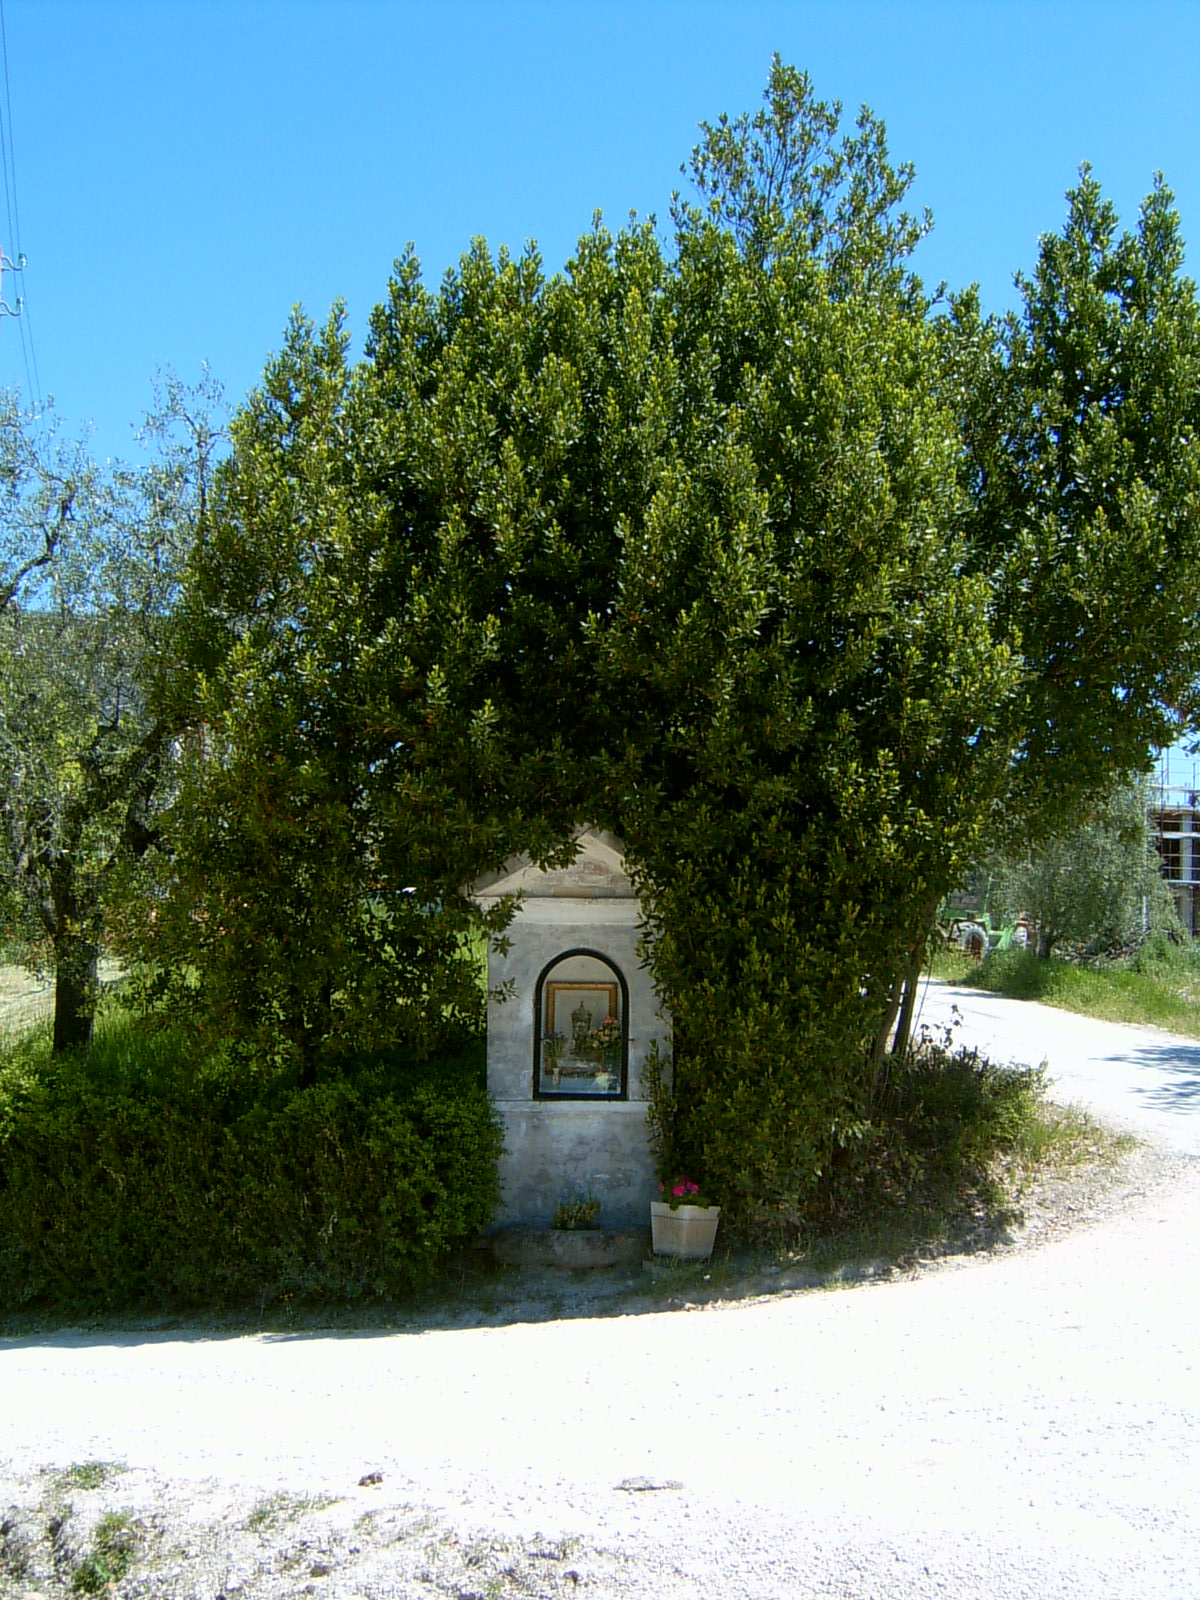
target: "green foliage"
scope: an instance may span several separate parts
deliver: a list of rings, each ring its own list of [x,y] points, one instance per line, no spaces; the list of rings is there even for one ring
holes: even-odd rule
[[[1200,974],[1200,949],[1182,927],[1175,922],[1163,927],[1155,928],[1139,945],[1128,963],[1130,970],[1151,976],[1160,974],[1167,977],[1195,977]]]
[[[675,1019],[676,1136],[682,1169],[700,1171],[725,1202],[747,1217],[804,1204],[823,1180],[841,1124],[869,1112],[871,1050],[908,950],[920,935],[932,889],[969,853],[981,823],[978,786],[997,784],[1008,759],[980,736],[1019,687],[1019,665],[1006,645],[991,640],[988,585],[963,577],[966,503],[953,469],[959,450],[954,417],[940,395],[937,337],[917,287],[898,272],[890,249],[827,260],[805,232],[779,224],[772,249],[743,248],[705,217],[683,212],[677,266],[666,291],[675,341],[659,362],[675,381],[674,452],[644,513],[640,537],[625,540],[618,606],[604,655],[626,740],[614,810],[652,920],[654,971]],[[806,86],[773,78],[770,140],[808,139]],[[711,134],[696,158],[706,186],[741,183],[726,142]],[[847,188],[872,187],[879,145],[856,153]],[[672,395],[658,375],[649,393]],[[823,110],[819,138],[833,137]]]
[[[785,64],[775,53],[761,111],[731,119],[722,114],[716,125],[700,123],[705,140],[694,150],[690,174],[713,222],[733,235],[743,250],[762,264],[785,250],[813,256],[829,268],[835,283],[853,289],[864,271],[895,274],[933,224],[928,211],[919,219],[897,211],[916,175],[910,163],[894,169],[888,160],[885,125],[864,105],[853,134],[840,134],[842,104],[817,101],[809,76]],[[688,226],[689,213],[676,196],[673,211],[677,225]]]
[[[622,593],[635,596],[641,638],[613,629],[613,658],[640,680],[631,702],[655,706],[658,722],[630,769],[620,822],[653,917],[655,971],[677,1021],[673,1137],[686,1166],[702,1171],[750,1226],[806,1208],[838,1165],[871,1170],[879,1116],[878,1040],[914,951],[922,951],[938,899],[964,868],[983,827],[1008,814],[1037,834],[1121,769],[1134,769],[1194,680],[1199,322],[1193,285],[1181,277],[1177,218],[1161,183],[1147,201],[1137,233],[1117,238],[1114,217],[1085,171],[1060,238],[1047,237],[1020,316],[985,325],[968,295],[935,321],[867,215],[874,251],[833,264],[805,217],[790,222],[779,179],[795,150],[835,149],[830,113],[777,67],[763,118],[708,130],[695,160],[700,186],[741,243],[685,213],[673,290],[677,326],[704,330],[720,448],[704,457],[704,489],[627,551]],[[875,186],[879,141],[858,187],[900,199],[890,176]],[[686,451],[676,451],[670,486],[687,473]],[[654,561],[641,588],[630,577]],[[709,547],[689,531],[712,528]]]
[[[973,1051],[955,1047],[949,1033],[937,1039],[922,1034],[907,1055],[892,1062],[885,1087],[870,1118],[841,1118],[832,1129],[820,1174],[803,1188],[768,1190],[762,1172],[746,1186],[749,1198],[733,1209],[734,1232],[757,1245],[843,1255],[856,1239],[866,1255],[944,1247],[949,1239],[981,1237],[1014,1215],[1003,1168],[1026,1168],[1062,1145],[1049,1127],[1043,1102],[1044,1072],[1040,1069],[999,1069]],[[752,1153],[777,1149],[762,1135],[760,1145],[745,1141]]]
[[[471,637],[439,601],[435,571],[410,570],[402,537],[389,546],[388,508],[361,463],[360,430],[375,428],[353,391],[339,315],[319,333],[297,316],[283,348],[233,427],[234,456],[217,481],[212,531],[194,552],[187,594],[174,619],[174,672],[159,686],[172,723],[186,728],[173,807],[164,821],[149,918],[130,931],[127,947],[155,970],[172,1006],[189,1014],[210,1040],[230,1039],[313,1082],[326,1066],[365,1052],[413,1051],[431,1060],[482,1027],[484,996],[477,981],[475,950],[481,918],[460,893],[464,881],[505,858],[493,825],[476,827],[469,790],[487,783],[475,745],[452,767],[447,757],[458,725],[457,685],[421,633],[456,642],[470,660]]]
[[[133,1562],[137,1546],[137,1530],[131,1518],[126,1513],[108,1513],[100,1518],[93,1531],[90,1549],[76,1567],[72,1576],[71,1588],[76,1593],[95,1595],[110,1591],[125,1576]]]
[[[245,1526],[252,1531],[270,1532],[309,1513],[324,1509],[336,1503],[331,1496],[299,1495],[285,1491],[279,1491],[269,1497],[258,1502],[246,1518]]]
[[[1038,958],[1033,952],[1008,951],[991,953],[968,981],[1014,999],[1030,1000],[1110,1021],[1155,1026],[1193,1037],[1200,1037],[1200,959],[1187,947],[1171,957],[1160,953],[1171,946],[1153,941],[1127,963],[1102,961],[1090,964]]]
[[[73,1489],[88,1491],[96,1489],[128,1470],[124,1463],[91,1460],[86,1462],[74,1463],[55,1476],[55,1487],[61,1495]]]
[[[589,1195],[587,1197],[561,1201],[556,1205],[551,1224],[552,1229],[563,1231],[588,1230],[594,1227],[600,1211],[600,1202],[595,1196]]]
[[[1039,953],[1048,954],[1057,944],[1070,944],[1088,954],[1119,949],[1141,939],[1145,932],[1178,927],[1178,921],[1147,820],[1147,790],[1145,782],[1126,780],[1094,801],[1078,827],[1067,833],[1046,838],[1021,852],[989,863],[995,900],[1011,916],[1025,915],[1038,926]]]
[[[958,301],[944,328],[967,449],[962,458],[971,497],[972,569],[991,575],[995,634],[1018,641],[1026,678],[1006,731],[1014,752],[1007,812],[1022,833],[1051,830],[1122,774],[1144,770],[1149,750],[1175,738],[1176,710],[1188,708],[1197,678],[1194,585],[1200,532],[1200,327],[1194,283],[1183,275],[1183,243],[1172,195],[1160,177],[1143,203],[1136,231],[1119,233],[1114,209],[1084,165],[1061,232],[1042,235],[1034,277],[1020,280],[1023,308],[1000,323],[981,324],[970,296]]]
[[[997,1160],[1026,1148],[1041,1120],[1045,1080],[1044,1069],[996,1067],[971,1049],[955,1048],[949,1035],[938,1040],[922,1035],[905,1059],[893,1065],[878,1113],[873,1121],[840,1129],[836,1152],[818,1207],[809,1214],[807,1227],[824,1211],[844,1225],[920,1209],[943,1214],[948,1205],[966,1211],[977,1205],[995,1206],[1001,1198],[995,1177]]]
[[[1198,316],[1169,193],[1159,184],[1127,236],[1085,171],[1012,319],[986,320],[971,292],[935,307],[907,266],[927,224],[902,212],[912,169],[890,163],[882,124],[866,111],[851,135],[802,75],[776,61],[761,114],[705,126],[691,166],[703,206],[675,203],[673,255],[649,224],[610,233],[597,218],[562,276],[547,280],[533,249],[517,259],[477,241],[434,293],[410,253],[398,262],[360,364],[350,367],[340,308],[320,331],[299,315],[240,416],[178,615],[169,703],[190,732],[143,952],[167,973],[203,1028],[317,1086],[343,1062],[397,1048],[431,1058],[480,1019],[466,883],[518,852],[558,861],[581,819],[620,833],[647,913],[648,955],[676,1028],[669,1134],[675,1170],[697,1172],[746,1227],[817,1206],[834,1169],[875,1162],[888,1030],[941,898],[980,854],[986,831],[1011,816],[1036,837],[1116,771],[1134,771],[1194,682],[1200,575]]]
[[[143,1046],[144,1024],[119,1015],[98,1031],[91,1054],[53,1057],[30,1044],[12,1049],[0,1068],[0,1302],[9,1308],[102,1309],[150,1304],[268,1304],[280,1298],[354,1300],[407,1293],[428,1280],[447,1253],[487,1223],[497,1197],[498,1130],[479,1084],[477,1067],[466,1062],[434,1074],[390,1063],[363,1063],[353,1072],[299,1089],[276,1070],[253,1073],[234,1057],[196,1059],[179,1036],[155,1035]]]
[[[22,417],[9,397],[0,402],[0,478],[4,512],[0,530],[0,908],[20,955],[56,972],[55,1047],[87,1043],[98,996],[97,955],[117,880],[152,843],[154,798],[170,753],[170,729],[148,704],[149,681],[188,545],[199,522],[217,436],[197,406],[216,403],[220,394],[207,381],[194,392],[169,379],[145,431],[158,444],[154,460],[139,471],[95,467],[81,445],[63,442],[43,419]],[[172,435],[182,427],[188,437],[182,445]]]

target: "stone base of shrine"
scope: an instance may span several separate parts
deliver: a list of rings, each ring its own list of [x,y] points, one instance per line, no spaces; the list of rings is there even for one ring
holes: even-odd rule
[[[595,1225],[601,1230],[645,1227],[651,1201],[661,1198],[648,1134],[646,1102],[638,1100],[591,1105],[577,1101],[540,1101],[497,1104],[505,1138],[500,1167],[502,1199],[494,1220],[499,1227],[549,1228],[558,1203],[594,1196],[601,1205]]]

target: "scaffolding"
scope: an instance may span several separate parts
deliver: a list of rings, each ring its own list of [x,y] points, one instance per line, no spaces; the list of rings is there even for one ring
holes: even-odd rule
[[[1148,817],[1160,860],[1163,876],[1169,886],[1181,923],[1194,936],[1200,933],[1200,775],[1197,761],[1169,751],[1160,756],[1157,778],[1150,787]]]

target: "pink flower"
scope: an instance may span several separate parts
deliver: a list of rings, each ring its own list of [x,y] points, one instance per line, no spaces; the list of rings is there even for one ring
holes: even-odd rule
[[[684,1196],[699,1193],[699,1185],[687,1179],[677,1179],[672,1188],[673,1196],[680,1198]]]

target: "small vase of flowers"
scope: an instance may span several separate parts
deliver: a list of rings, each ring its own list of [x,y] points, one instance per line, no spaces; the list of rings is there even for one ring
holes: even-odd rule
[[[705,1260],[712,1255],[721,1207],[709,1203],[699,1184],[691,1178],[681,1175],[659,1185],[664,1197],[661,1201],[651,1203],[652,1252],[657,1256],[671,1256],[684,1259]]]
[[[558,1087],[561,1082],[563,1060],[567,1046],[567,1036],[560,1032],[550,1032],[542,1036],[542,1043],[545,1068],[553,1086]]]

